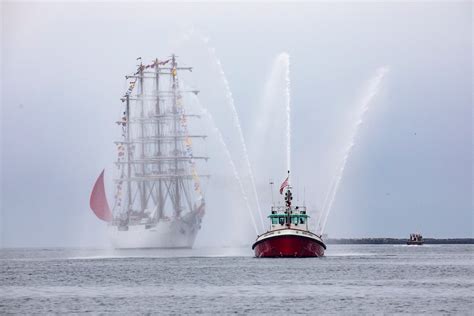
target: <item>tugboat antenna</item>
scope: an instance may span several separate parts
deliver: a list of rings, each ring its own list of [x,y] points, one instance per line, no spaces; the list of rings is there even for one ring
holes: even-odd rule
[[[297,183],[296,188],[297,192],[296,193],[296,198],[298,205],[299,203],[299,179],[297,176],[296,183]]]
[[[274,198],[273,191],[273,187],[274,181],[273,183],[272,179],[270,179],[270,183],[269,181],[271,188],[271,194],[272,202],[272,206],[274,206]]]
[[[305,187],[304,185],[303,194],[303,206],[306,206],[305,193]]]

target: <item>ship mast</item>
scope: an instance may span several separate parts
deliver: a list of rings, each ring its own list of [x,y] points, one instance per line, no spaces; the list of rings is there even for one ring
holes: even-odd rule
[[[178,174],[178,161],[177,157],[178,149],[178,129],[177,131],[178,123],[177,94],[177,83],[176,79],[177,73],[177,65],[175,56],[173,53],[172,58],[172,67],[171,71],[172,79],[173,108],[174,119],[173,122],[174,146],[174,150],[173,152],[175,156],[174,163],[174,171]],[[177,176],[174,181],[175,191],[174,214],[175,217],[179,217],[181,213],[180,201],[179,184],[180,179]]]
[[[126,125],[127,123],[125,138],[126,136],[127,143],[126,141],[127,161],[127,192],[128,198],[127,196],[126,211],[126,222],[128,223],[130,219],[130,213],[132,209],[131,183],[132,182],[128,180],[131,178],[131,149],[129,140],[130,138],[130,128],[128,123],[130,122],[130,100],[129,95],[126,95]]]
[[[145,119],[144,110],[144,102],[143,93],[144,91],[143,64],[141,60],[139,68],[139,90],[140,110],[140,118],[139,122],[140,128],[140,137],[145,140],[145,134],[144,117]],[[141,211],[145,210],[147,205],[146,196],[146,181],[141,181],[137,184],[139,184],[140,197],[140,201]],[[142,143],[140,147],[140,158],[143,159],[145,158],[145,149],[146,143]],[[140,172],[142,176],[146,177],[145,166],[145,162],[140,165]]]
[[[155,58],[155,87],[157,92],[156,95],[156,102],[155,113],[158,118],[161,114],[160,103],[160,94],[159,96],[160,83],[159,68],[160,66],[157,58]],[[163,180],[159,178],[158,183],[158,201],[157,212],[158,210],[157,218],[160,219],[163,217],[164,210],[163,189]],[[162,156],[161,145],[161,140],[156,141],[156,156]],[[162,136],[161,131],[162,130],[161,125],[161,121],[157,119],[156,123],[157,133],[158,136]],[[158,165],[158,173],[161,174],[163,169],[162,168],[162,164],[161,161]]]

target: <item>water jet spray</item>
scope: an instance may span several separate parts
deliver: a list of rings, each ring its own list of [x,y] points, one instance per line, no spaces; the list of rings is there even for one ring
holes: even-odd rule
[[[320,234],[323,233],[326,225],[328,216],[333,206],[338,189],[344,173],[345,168],[355,142],[357,135],[365,114],[368,110],[371,102],[378,92],[382,81],[389,70],[387,66],[378,68],[374,77],[370,80],[367,92],[363,97],[361,101],[361,109],[358,114],[358,118],[354,127],[350,138],[350,142],[346,150],[340,165],[334,178],[332,181],[327,194],[324,200],[324,202],[318,229]]]

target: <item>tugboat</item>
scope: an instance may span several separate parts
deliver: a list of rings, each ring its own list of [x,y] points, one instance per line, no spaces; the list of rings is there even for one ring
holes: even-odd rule
[[[280,196],[286,191],[284,196],[285,206],[278,206],[272,205],[271,210],[271,214],[267,217],[271,220],[271,225],[269,230],[263,234],[258,236],[252,247],[257,258],[266,257],[318,257],[323,256],[326,246],[321,237],[309,231],[308,224],[309,215],[308,217],[306,206],[292,206],[292,188],[289,183],[289,170],[288,176],[280,187]]]
[[[423,238],[421,234],[413,233],[414,234],[410,234],[410,236],[408,240],[407,241],[407,245],[423,245],[424,243],[424,242]]]

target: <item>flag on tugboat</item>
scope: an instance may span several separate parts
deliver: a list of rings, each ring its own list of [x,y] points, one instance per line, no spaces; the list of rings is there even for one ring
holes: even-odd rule
[[[280,188],[280,194],[282,194],[284,189],[284,188],[288,186],[289,177],[289,175],[281,185]]]

